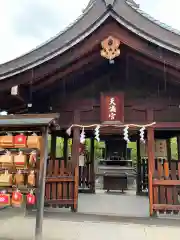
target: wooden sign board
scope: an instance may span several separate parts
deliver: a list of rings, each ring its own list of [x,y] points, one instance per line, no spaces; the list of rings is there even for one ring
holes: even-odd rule
[[[162,140],[157,140],[159,139],[155,140],[155,157],[158,158],[163,158],[167,159],[167,145],[166,140],[160,139]]]
[[[163,158],[167,159],[167,147],[166,140],[162,139],[156,139],[154,145],[154,150],[155,158]],[[148,143],[146,142],[145,144],[143,143],[140,144],[140,153],[142,158],[147,158],[148,156]]]
[[[115,92],[110,93],[101,93],[101,122],[105,124],[119,124],[124,122],[124,94],[121,92]]]

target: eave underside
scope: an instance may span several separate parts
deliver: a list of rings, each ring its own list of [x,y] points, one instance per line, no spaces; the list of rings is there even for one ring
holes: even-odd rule
[[[166,68],[163,64],[158,65],[155,61],[137,52],[125,45],[121,45],[121,55],[115,61],[115,65],[110,65],[108,61],[102,58],[98,49],[92,54],[90,54],[85,57],[80,59],[75,63],[67,68],[66,74],[61,79],[60,75],[63,72],[56,72],[53,77],[45,81],[33,82],[32,85],[26,85],[26,91],[24,94],[24,100],[17,102],[15,106],[4,97],[6,99],[7,105],[11,110],[10,112],[39,112],[41,113],[50,111],[57,112],[60,102],[64,105],[67,101],[67,99],[73,99],[82,98],[88,96],[89,92],[93,93],[92,97],[98,98],[100,91],[111,89],[112,91],[118,87],[123,91],[127,90],[129,84],[133,86],[133,82],[134,80],[134,89],[142,89],[140,87],[153,81],[154,83],[154,87],[151,92],[152,96],[156,97],[165,95],[169,99],[173,98],[178,100],[180,83],[179,78],[178,79],[179,74],[177,71],[172,74]],[[134,76],[141,76],[141,81],[136,86]],[[126,81],[126,85],[116,85],[116,79],[120,80],[121,84]],[[30,100],[33,104],[33,108],[27,108],[27,104]],[[108,86],[108,89],[103,89],[103,82],[107,82]],[[171,103],[178,106],[178,101]],[[143,97],[146,98],[147,93],[145,92]],[[31,94],[31,100],[29,97]]]
[[[41,65],[23,73],[7,79],[0,81],[0,91],[8,90],[15,85],[25,85],[30,83],[34,85],[40,85],[43,87],[49,84],[45,83],[56,81],[56,77],[60,79],[64,79],[69,73],[71,68],[68,66],[74,66],[74,71],[79,63],[79,59],[86,59],[87,63],[86,62],[83,64],[90,64],[87,59],[92,55],[95,58],[101,54],[99,54],[101,47],[101,41],[105,38],[110,35],[114,36],[120,39],[121,43],[128,46],[139,53],[151,60],[156,62],[156,64],[160,69],[165,66],[167,71],[173,75],[179,76],[180,64],[180,55],[172,55],[172,53],[164,49],[160,48],[153,44],[150,44],[124,28],[111,18],[110,17],[107,21],[85,40],[77,45],[73,48],[62,55],[56,57]],[[36,92],[36,86],[34,90]],[[37,86],[37,91],[39,88]],[[93,60],[89,60],[90,62]]]

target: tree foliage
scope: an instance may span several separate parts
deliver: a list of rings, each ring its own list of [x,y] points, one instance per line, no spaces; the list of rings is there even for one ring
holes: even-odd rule
[[[64,139],[60,137],[57,138],[56,151],[56,156],[59,157],[63,157],[63,153]],[[95,141],[95,154],[96,158],[102,157],[101,156],[102,152],[102,148],[106,147],[105,146],[104,142],[99,142]],[[172,138],[171,141],[171,154],[173,159],[178,159],[177,149],[177,145],[176,138]],[[137,152],[136,149],[136,144],[135,142],[131,142],[128,144],[128,148],[131,148],[131,156],[132,160],[136,161]],[[68,153],[71,154],[72,143],[72,139],[69,139],[68,142]],[[90,152],[90,139],[86,139],[86,147],[89,152]],[[48,141],[49,142],[48,147],[50,152],[51,139],[50,135]]]

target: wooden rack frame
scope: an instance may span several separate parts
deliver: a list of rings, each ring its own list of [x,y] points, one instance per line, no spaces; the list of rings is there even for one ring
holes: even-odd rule
[[[17,132],[15,131],[22,132],[20,131],[25,132],[29,131],[36,132],[40,132],[42,135],[42,143],[40,151],[39,177],[38,181],[37,192],[37,207],[36,218],[35,235],[35,239],[41,239],[42,235],[42,229],[43,219],[44,207],[45,185],[46,172],[48,155],[48,132],[56,129],[59,128],[58,123],[57,125],[57,120],[60,116],[57,114],[26,114],[24,115],[13,115],[1,116],[0,119],[0,133],[11,132]]]

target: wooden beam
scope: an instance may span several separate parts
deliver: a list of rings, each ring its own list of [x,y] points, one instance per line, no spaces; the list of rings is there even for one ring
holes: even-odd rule
[[[78,62],[73,62],[71,66],[67,66],[64,70],[59,69],[59,70],[51,74],[51,75],[44,78],[43,79],[43,81],[41,81],[42,79],[39,79],[39,80],[33,87],[32,91],[34,92],[42,88],[44,88],[50,84],[51,84],[60,79],[62,80],[66,75],[73,73],[73,72],[85,67],[91,64],[99,57],[100,60],[100,53],[98,52],[96,52],[89,55],[84,58],[78,60]]]
[[[153,59],[148,58],[148,57],[133,53],[128,53],[128,57],[131,57],[136,60],[141,62],[142,64],[159,70],[162,71],[162,77],[163,79],[164,66],[165,65],[158,61],[156,63],[151,60]],[[180,76],[180,72],[176,69],[172,68],[168,66],[165,66],[166,68],[167,73],[172,75],[172,76],[176,77],[176,81],[180,82],[180,81],[178,81]]]
[[[180,130],[180,122],[157,122],[153,127],[157,129],[170,129],[173,130],[171,129],[178,130],[176,129]]]
[[[180,180],[166,180],[162,179],[164,180],[153,180],[152,182],[153,186],[180,186]]]
[[[74,92],[76,93],[68,94],[64,97],[63,95],[59,95],[59,92],[58,95],[58,100],[56,97],[56,100],[54,95],[54,107],[61,107],[62,111],[63,110],[71,111],[78,108],[80,110],[86,110],[90,109],[89,107],[89,103],[91,102],[90,106],[100,106],[100,103],[95,99],[94,98],[89,100],[89,99],[83,101],[87,102],[86,106],[81,106],[82,99],[79,99],[78,101],[78,96],[79,96],[81,92],[85,91],[90,89],[90,86],[84,84],[81,89],[78,89]],[[101,81],[105,81],[113,76],[113,74],[110,70],[110,72],[107,73],[107,72],[104,73],[103,71],[102,76],[99,76],[99,78],[92,78],[92,82],[94,85],[97,80],[101,82]],[[74,99],[71,101],[66,103],[65,99],[71,99],[69,98]],[[60,101],[62,104],[62,106],[59,106]],[[105,73],[105,77],[104,75]],[[57,104],[59,105],[56,105]]]
[[[168,210],[171,211],[179,211],[180,209],[180,203],[179,205],[175,205],[163,204],[154,204],[153,207],[153,209],[157,211],[158,210],[162,210],[163,212]]]

